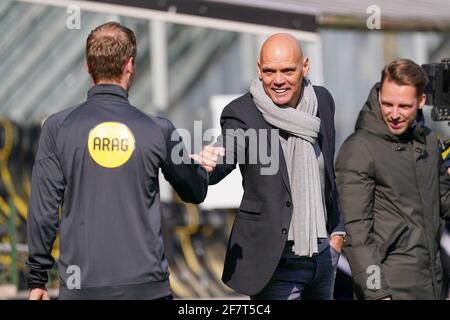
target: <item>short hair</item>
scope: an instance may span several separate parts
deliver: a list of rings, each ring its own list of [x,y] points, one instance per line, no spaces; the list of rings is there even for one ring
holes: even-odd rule
[[[381,81],[381,89],[385,81],[391,81],[399,85],[408,85],[416,87],[416,96],[419,98],[424,92],[429,80],[423,68],[414,62],[408,59],[397,59],[386,65],[382,72]]]
[[[86,57],[88,69],[95,84],[100,80],[120,80],[125,66],[127,62],[132,57],[134,62],[137,53],[136,38],[134,32],[128,28],[116,22],[108,22],[92,30],[87,39],[86,44]]]

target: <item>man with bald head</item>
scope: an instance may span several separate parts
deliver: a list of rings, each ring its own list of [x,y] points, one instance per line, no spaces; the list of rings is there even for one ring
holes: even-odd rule
[[[334,104],[332,96],[325,88],[313,85],[306,78],[309,68],[309,59],[304,56],[297,39],[288,34],[276,34],[269,37],[263,44],[257,64],[258,76],[251,84],[249,92],[233,101],[224,108],[221,117],[222,136],[221,147],[205,147],[196,158],[210,174],[210,184],[218,183],[239,164],[243,181],[244,195],[235,220],[228,245],[223,275],[222,279],[227,285],[241,293],[250,295],[252,299],[332,299],[335,271],[344,235],[337,203],[333,161],[334,157]],[[267,173],[267,162],[263,161],[260,150],[255,153],[254,146],[267,146],[271,160],[278,161],[278,171]],[[244,158],[237,154],[244,149]]]

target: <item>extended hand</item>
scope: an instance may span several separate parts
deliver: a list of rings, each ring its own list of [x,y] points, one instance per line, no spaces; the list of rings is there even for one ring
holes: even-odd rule
[[[336,251],[340,253],[342,249],[344,237],[341,235],[335,235],[330,238],[330,244]]]
[[[218,157],[221,156],[223,157],[225,154],[225,149],[222,147],[220,147],[204,146],[202,150],[198,155],[196,154],[190,155],[190,157],[201,164],[208,173],[212,172],[216,166],[217,165]]]
[[[34,288],[29,290],[29,300],[50,300],[47,289],[38,288]]]

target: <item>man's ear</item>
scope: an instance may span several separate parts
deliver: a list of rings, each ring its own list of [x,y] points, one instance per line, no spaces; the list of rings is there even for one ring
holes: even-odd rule
[[[261,67],[260,60],[258,60],[257,63],[257,68],[258,76],[259,80],[262,80],[262,76]]]
[[[424,94],[423,93],[421,97],[419,97],[418,105],[418,109],[422,109],[426,102],[426,95]]]
[[[134,72],[134,59],[132,56],[127,62],[125,68],[125,72],[128,73],[133,74]]]
[[[302,69],[303,73],[303,77],[306,77],[308,74],[310,66],[309,59],[308,57],[305,57],[303,61]]]

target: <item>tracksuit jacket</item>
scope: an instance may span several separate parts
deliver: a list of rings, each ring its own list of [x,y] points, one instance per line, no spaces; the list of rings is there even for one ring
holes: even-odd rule
[[[48,271],[55,265],[51,252],[58,230],[60,234],[59,276],[60,278],[60,299],[151,299],[170,295],[168,264],[164,254],[163,240],[161,234],[161,213],[158,177],[159,169],[184,201],[198,203],[203,201],[207,193],[208,175],[199,165],[192,164],[172,123],[165,119],[148,116],[128,103],[126,90],[117,85],[96,85],[89,90],[87,101],[78,106],[59,112],[47,119],[43,125],[32,173],[32,190],[28,208],[29,274],[29,287],[44,287],[48,280]]]

